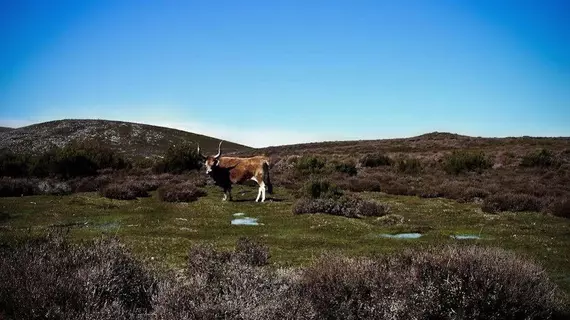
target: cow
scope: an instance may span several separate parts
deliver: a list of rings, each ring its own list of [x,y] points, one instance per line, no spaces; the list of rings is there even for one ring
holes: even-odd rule
[[[265,201],[266,186],[270,195],[274,192],[270,181],[269,170],[269,158],[264,156],[244,157],[222,157],[221,147],[222,141],[220,141],[217,154],[213,156],[205,156],[201,154],[199,144],[197,152],[199,156],[204,160],[204,164],[206,168],[206,173],[214,180],[215,184],[219,186],[223,189],[224,193],[223,201],[229,200],[232,201],[231,189],[233,184],[242,184],[249,180],[255,181],[259,186],[257,197],[255,201],[258,202],[261,197],[261,202]]]

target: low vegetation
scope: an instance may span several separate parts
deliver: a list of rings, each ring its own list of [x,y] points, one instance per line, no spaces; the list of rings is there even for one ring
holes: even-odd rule
[[[480,173],[484,170],[488,169],[492,167],[492,162],[487,158],[483,152],[454,151],[454,152],[447,156],[444,161],[444,168],[447,173],[454,174],[458,174],[468,172],[476,172]]]
[[[322,213],[343,216],[351,218],[366,216],[381,216],[389,212],[389,205],[378,203],[374,201],[364,200],[357,197],[343,196],[339,198],[320,198],[314,199],[306,198],[300,199],[294,204],[292,209],[294,214],[317,213]]]
[[[102,188],[100,192],[101,196],[112,199],[123,200],[132,200],[143,197],[148,197],[149,195],[145,187],[141,182],[135,181],[124,181],[126,182],[113,183],[109,184]]]
[[[515,212],[528,211],[539,211],[543,208],[543,204],[539,198],[530,195],[507,193],[502,194],[498,194],[492,195],[486,198],[483,202],[482,207],[482,211],[490,213],[495,213],[503,211],[511,211]]]
[[[189,202],[196,201],[200,197],[205,196],[207,193],[203,190],[198,188],[194,183],[190,182],[183,182],[176,184],[169,184],[158,188],[158,197],[161,201],[172,202]]]
[[[268,267],[269,251],[266,246],[250,239],[239,239],[233,251],[221,251],[206,245],[191,246],[188,255],[188,261],[183,274],[176,276],[172,273],[156,274],[142,262],[138,260],[115,238],[103,238],[80,245],[70,244],[63,236],[53,236],[22,241],[17,244],[1,246],[0,275],[0,316],[7,319],[57,318],[126,319],[304,319],[432,319],[562,319],[565,311],[557,288],[549,279],[542,268],[534,263],[502,250],[471,247],[462,248],[456,247],[436,248],[425,251],[410,251],[373,258],[351,258],[329,254],[307,267],[279,270]]]

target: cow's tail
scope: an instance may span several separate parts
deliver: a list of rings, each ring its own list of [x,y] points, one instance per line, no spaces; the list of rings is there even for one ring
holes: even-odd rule
[[[270,180],[269,169],[269,165],[268,161],[264,161],[266,162],[263,162],[263,181],[264,183],[267,187],[267,191],[269,194],[273,194],[273,188]]]

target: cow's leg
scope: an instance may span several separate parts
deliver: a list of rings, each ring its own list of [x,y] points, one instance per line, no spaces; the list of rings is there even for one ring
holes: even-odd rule
[[[229,197],[229,201],[232,201],[231,190],[231,188],[226,188],[228,189],[224,189],[224,193],[223,200],[224,201],[228,200]]]
[[[250,179],[258,183],[260,187],[259,187],[257,196],[255,202],[259,202],[259,200],[262,195],[262,189],[264,189],[264,185],[265,186],[261,178],[255,176]],[[262,202],[264,200],[264,196],[263,198]]]

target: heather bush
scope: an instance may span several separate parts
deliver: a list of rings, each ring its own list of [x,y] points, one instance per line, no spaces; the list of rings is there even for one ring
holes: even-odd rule
[[[130,252],[116,240],[111,238],[97,240],[80,246],[71,244],[60,235],[51,235],[46,237],[28,240],[18,244],[0,246],[0,299],[0,317],[7,319],[76,319],[80,318],[97,319],[123,319],[152,311],[151,299],[155,291],[155,277],[131,256]]]
[[[58,181],[46,180],[42,180],[37,183],[36,187],[39,194],[54,195],[64,195],[71,194],[72,190],[70,184],[66,182]]]
[[[339,181],[338,186],[344,189],[355,192],[359,192],[368,191],[377,192],[382,190],[382,184],[376,179],[372,177],[368,177],[351,177],[345,180]]]
[[[28,175],[30,159],[30,157],[26,155],[19,155],[3,150],[0,154],[0,176],[11,177],[23,177]]]
[[[196,187],[193,183],[189,182],[182,182],[184,183],[172,184],[166,185],[158,188],[158,196],[161,201],[172,202],[189,202],[196,201],[198,198],[206,195],[205,191]]]
[[[397,168],[399,172],[410,174],[416,174],[421,172],[422,170],[422,165],[420,160],[416,158],[400,158],[397,162]]]
[[[309,174],[314,173],[319,173],[324,169],[325,165],[325,161],[318,157],[312,156],[303,156],[296,159],[295,168],[300,172]]]
[[[0,246],[0,317],[7,319],[274,319],[561,319],[566,316],[559,290],[548,278],[543,268],[510,252],[499,249],[476,247],[437,247],[421,251],[415,250],[372,258],[350,258],[327,254],[308,267],[296,269],[278,269],[263,267],[268,261],[267,246],[247,238],[239,239],[233,251],[219,251],[208,245],[195,245],[190,248],[185,273],[168,272],[159,278],[132,257],[131,253],[114,238],[103,238],[80,245],[71,244],[59,234],[45,237]]]
[[[155,308],[151,318],[158,319],[317,319],[308,305],[307,300],[297,294],[296,285],[291,277],[278,275],[273,269],[259,267],[266,263],[266,250],[264,246],[250,240],[240,239],[234,252],[214,250],[210,245],[195,246],[191,248],[188,260],[188,265],[185,279],[176,279],[172,277],[160,283],[158,293],[153,300]]]
[[[381,216],[389,212],[389,207],[388,205],[367,200],[363,200],[355,197],[350,197],[344,196],[337,199],[326,198],[310,199],[304,198],[299,200],[293,205],[292,210],[294,214],[303,214],[307,213],[311,214],[318,213],[322,213],[349,217],[351,218],[365,216]]]
[[[538,151],[525,155],[522,159],[520,165],[524,167],[549,167],[555,165],[556,161],[551,151],[546,149],[542,149]]]
[[[393,161],[391,158],[383,154],[377,153],[375,154],[368,154],[362,157],[360,161],[361,166],[366,167],[371,167],[388,166],[392,165]]]
[[[343,193],[341,189],[327,180],[318,178],[312,178],[306,182],[299,192],[301,197],[306,197],[315,199],[318,198],[339,198]]]
[[[552,214],[556,216],[567,218],[570,218],[570,198],[561,198],[553,201],[550,205],[548,209],[548,211]]]
[[[132,200],[136,199],[140,197],[148,197],[149,195],[142,184],[134,181],[126,181],[124,182],[112,183],[103,187],[100,191],[101,196],[112,199],[125,200]]]
[[[25,178],[20,178],[0,177],[0,197],[8,197],[25,196],[37,194],[37,180],[33,179]]]
[[[109,184],[114,180],[114,177],[107,175],[100,175],[95,177],[82,177],[69,180],[73,192],[95,192],[100,191],[104,187]]]
[[[196,147],[190,144],[181,144],[169,147],[164,157],[154,165],[153,170],[156,173],[180,173],[188,171],[200,169],[202,164],[202,160],[196,149]]]
[[[353,176],[357,174],[357,169],[355,165],[351,163],[348,163],[344,162],[346,163],[341,163],[335,164],[334,169],[337,172],[348,174],[348,175]]]
[[[453,153],[445,157],[443,165],[446,172],[452,174],[458,174],[466,172],[482,172],[483,170],[491,168],[493,164],[485,155],[483,152],[455,151]]]
[[[488,196],[483,202],[482,209],[484,212],[493,213],[504,211],[511,211],[515,212],[526,211],[539,211],[542,209],[543,205],[542,201],[538,198],[531,195],[524,194],[502,193]]]
[[[360,258],[352,259],[334,256],[325,256],[302,273],[300,294],[308,299],[320,319],[549,319],[555,316],[561,316],[561,304],[555,285],[549,280],[541,267],[503,250],[473,247],[464,248],[450,247],[427,251],[413,251],[372,259]]]

